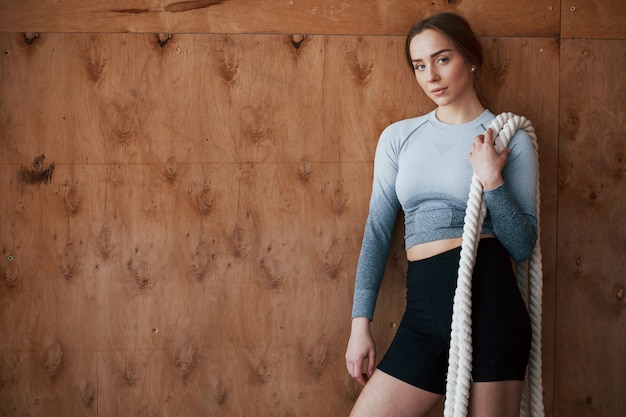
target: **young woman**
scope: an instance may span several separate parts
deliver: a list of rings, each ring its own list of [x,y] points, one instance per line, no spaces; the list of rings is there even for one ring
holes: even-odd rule
[[[529,317],[516,283],[510,260],[521,261],[531,256],[537,237],[537,223],[535,210],[536,156],[530,139],[524,131],[517,132],[500,155],[495,151],[493,133],[486,129],[495,115],[484,108],[479,98],[477,78],[483,61],[481,45],[466,20],[456,14],[442,13],[419,22],[410,30],[406,42],[407,59],[420,86],[437,107],[426,115],[393,123],[381,133],[375,156],[373,189],[357,271],[352,318],[352,328],[346,354],[346,368],[364,387],[352,411],[354,417],[425,416],[445,394],[453,300],[459,263],[463,221],[473,171],[481,182],[488,212],[483,225],[472,281],[472,304],[473,360],[469,412],[473,416],[519,416],[522,386],[529,355],[531,334]],[[393,342],[375,370],[376,350],[370,327],[390,245],[394,223],[401,208],[404,212],[406,253],[408,258],[406,309]]]

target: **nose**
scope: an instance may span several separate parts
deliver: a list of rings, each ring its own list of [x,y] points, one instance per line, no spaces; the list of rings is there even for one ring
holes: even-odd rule
[[[436,67],[431,65],[427,67],[427,78],[429,82],[431,82],[439,80],[439,77],[438,72],[436,69]]]

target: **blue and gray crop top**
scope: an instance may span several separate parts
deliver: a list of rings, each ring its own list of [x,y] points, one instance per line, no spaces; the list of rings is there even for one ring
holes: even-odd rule
[[[463,124],[446,124],[438,121],[434,110],[425,115],[393,123],[382,132],[377,147],[374,162],[374,176],[369,211],[357,268],[352,317],[366,317],[372,319],[390,247],[395,222],[402,207],[405,220],[405,245],[407,249],[421,243],[462,236],[465,212],[473,172],[468,157],[474,138],[485,132],[495,115],[486,109],[476,120]],[[516,261],[524,260],[532,254],[537,238],[537,224],[535,202],[537,170],[537,160],[531,139],[525,131],[519,130],[509,143],[510,154],[503,172],[504,184],[492,190],[483,190],[487,212],[481,232],[495,235]]]

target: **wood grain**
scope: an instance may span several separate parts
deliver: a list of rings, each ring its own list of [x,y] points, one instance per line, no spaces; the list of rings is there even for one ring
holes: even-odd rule
[[[595,1],[566,0],[562,2],[561,10],[562,16],[562,37],[567,39],[572,38],[585,39],[622,39],[626,38],[626,7],[622,0]]]
[[[275,416],[347,415],[361,388],[344,372],[354,276],[371,190],[373,156],[380,131],[392,121],[425,113],[432,108],[403,61],[403,35],[413,21],[434,11],[451,10],[464,14],[475,25],[485,49],[484,92],[493,112],[509,111],[529,117],[538,133],[541,176],[541,233],[544,267],[544,382],[547,416],[618,415],[624,408],[623,268],[624,236],[624,93],[620,76],[625,65],[623,7],[614,0],[602,5],[544,0],[528,4],[508,1],[454,2],[300,2],[204,1],[170,3],[114,1],[107,4],[11,0],[0,3],[0,414],[85,416],[142,415],[255,415],[261,410]],[[372,329],[381,353],[390,343],[403,310],[405,284],[402,229],[399,218]]]
[[[562,54],[563,70],[560,127],[561,131],[559,177],[559,239],[557,307],[559,318],[556,329],[555,375],[561,386],[555,392],[555,415],[566,415],[574,413],[581,416],[619,415],[626,406],[624,391],[624,334],[621,330],[624,319],[624,254],[626,250],[626,228],[623,220],[626,214],[626,200],[624,196],[625,150],[623,135],[626,125],[626,115],[624,111],[624,91],[621,73],[626,61],[626,44],[622,41],[586,40],[563,41]]]
[[[420,0],[409,2],[401,2],[388,0],[376,2],[326,0],[312,3],[300,0],[277,0],[263,1],[261,8],[256,0],[198,0],[167,3],[136,0],[117,0],[98,3],[73,0],[54,2],[43,0],[5,0],[0,5],[0,32],[15,32],[180,33],[268,33],[277,34],[404,35],[414,22],[428,15],[444,11],[453,11],[464,15],[471,21],[481,36],[556,36],[559,31],[560,2],[553,0],[538,0],[528,4],[514,1],[481,0],[480,4],[458,0],[442,1]]]
[[[260,409],[348,411],[359,390],[343,370],[343,352],[348,334],[354,271],[367,209],[374,147],[381,127],[414,111],[417,89],[394,104],[382,72],[366,80],[355,72],[355,55],[369,66],[370,55],[380,57],[388,47],[398,51],[380,65],[399,66],[402,38],[367,41],[357,38],[227,35],[175,35],[164,44],[156,35],[43,34],[26,47],[18,35],[3,35],[2,102],[15,111],[4,113],[0,154],[2,165],[2,213],[2,244],[3,306],[2,333],[11,335],[0,342],[6,377],[21,381],[0,392],[5,409],[28,410],[29,377],[11,363],[17,355],[32,354],[45,359],[36,362],[48,379],[64,375],[96,399],[89,404],[100,415],[145,412],[238,415]],[[81,415],[75,403],[54,401],[51,406],[68,415]],[[341,394],[320,405],[318,398],[330,389]],[[385,326],[379,333],[388,341],[393,329]],[[47,386],[43,375],[40,390],[53,397]],[[362,111],[343,111],[357,103]],[[409,70],[401,77],[412,82]]]

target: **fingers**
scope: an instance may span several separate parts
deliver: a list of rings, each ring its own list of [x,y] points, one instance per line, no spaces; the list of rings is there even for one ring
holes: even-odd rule
[[[483,141],[484,141],[484,143],[494,144],[493,132],[492,128],[488,128],[485,133]]]
[[[367,367],[368,379],[373,373],[375,368],[376,354],[373,350],[369,352],[368,361],[368,369]]]
[[[346,363],[347,370],[351,377],[356,378],[357,378],[361,377],[363,361],[359,361],[347,360]]]
[[[348,361],[346,365],[347,365],[347,369],[350,376],[358,381],[361,385],[365,385],[373,373],[375,369],[375,353],[370,352],[368,358],[367,371],[365,372],[362,371],[364,363],[364,360],[359,363],[356,363]]]
[[[348,363],[347,365],[347,369],[350,376],[358,381],[361,385],[366,385],[364,384],[368,381],[366,380],[369,379],[367,374],[361,371],[362,368],[363,367],[353,363]]]
[[[492,128],[488,128],[485,133],[485,134],[476,136],[474,141],[474,145],[487,144],[495,145],[495,140],[493,136],[493,132]]]
[[[470,157],[476,153],[486,152],[487,155],[495,153],[498,153],[496,149],[495,144],[496,139],[493,135],[493,131],[492,128],[488,128],[484,135],[477,135],[474,141],[471,146],[471,151],[469,154]],[[508,155],[508,152],[504,155]]]
[[[369,330],[369,320],[363,321],[354,319],[353,326],[345,355],[347,371],[351,377],[357,380],[360,384],[364,385],[374,371],[376,355],[375,343]],[[363,370],[366,364],[367,361],[367,370]],[[365,323],[365,327],[360,325]]]
[[[366,384],[367,380],[367,376],[365,373],[361,373],[358,377],[354,378],[363,386]]]

